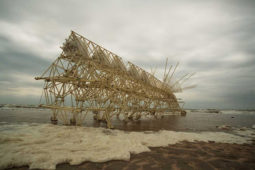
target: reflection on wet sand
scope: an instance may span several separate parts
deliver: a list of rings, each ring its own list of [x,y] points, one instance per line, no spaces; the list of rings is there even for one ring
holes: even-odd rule
[[[132,121],[126,122],[116,119],[113,120],[113,126],[117,129],[128,131],[156,131],[164,129],[172,129],[172,130],[176,129],[178,123],[178,119],[182,118],[180,117],[182,116],[165,116],[161,119],[144,119],[146,118],[136,121]],[[102,123],[101,122],[99,126],[106,126]],[[94,124],[93,125],[94,127]]]

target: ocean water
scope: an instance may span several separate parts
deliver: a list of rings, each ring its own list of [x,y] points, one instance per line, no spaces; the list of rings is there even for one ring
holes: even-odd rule
[[[211,110],[188,110],[187,116],[165,115],[163,119],[156,120],[144,119],[136,122],[124,123],[118,120],[113,120],[113,125],[117,128],[112,130],[104,128],[105,124],[95,123],[91,115],[82,127],[74,126],[51,125],[48,120],[51,115],[50,110],[45,109],[6,107],[1,107],[0,112],[0,169],[10,167],[27,165],[31,168],[46,169],[55,169],[57,164],[64,163],[69,163],[72,165],[76,165],[86,161],[99,162],[103,162],[111,160],[123,160],[128,161],[130,158],[130,154],[137,154],[143,152],[149,152],[151,147],[165,146],[183,141],[191,141],[189,142],[202,141],[207,142],[211,141],[224,143],[251,144],[255,138],[255,111],[220,111],[218,114]]]
[[[250,128],[255,124],[255,110],[248,111],[234,110],[220,110],[200,109],[195,110],[187,110],[187,116],[171,115],[165,114],[163,119],[143,119],[139,121],[135,121],[126,123],[122,121],[117,119],[113,119],[112,122],[115,128],[116,129],[128,131],[144,131],[149,130],[153,131],[164,130],[187,131],[219,131],[219,126],[225,125],[234,127],[239,128],[245,127]],[[31,123],[50,123],[51,110],[47,109],[30,108],[18,107],[14,106],[10,107],[0,107],[0,121],[10,123],[20,123],[24,122]],[[93,114],[88,114],[83,125],[87,127],[106,127],[106,123],[99,123],[93,119]]]

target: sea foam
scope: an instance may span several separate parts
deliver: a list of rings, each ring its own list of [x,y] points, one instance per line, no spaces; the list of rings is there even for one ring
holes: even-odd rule
[[[170,144],[175,144],[184,140],[192,142],[195,141],[203,141],[205,142],[212,141],[224,143],[239,143],[237,144],[251,143],[251,141],[254,136],[246,135],[244,130],[244,135],[240,135],[241,130],[237,135],[223,132],[203,132],[199,133],[191,132],[180,132],[163,130],[156,132],[129,132],[118,130],[111,130],[103,128],[82,127],[64,126],[45,124],[30,124],[24,123],[22,124],[4,124],[0,125],[0,168],[28,165],[30,169],[38,168],[39,169],[55,169],[57,164],[62,163],[69,163],[72,165],[76,165],[86,161],[99,162],[103,162],[113,160],[123,160],[128,161],[130,158],[130,154],[136,154],[150,151],[149,147],[153,147],[166,146]]]

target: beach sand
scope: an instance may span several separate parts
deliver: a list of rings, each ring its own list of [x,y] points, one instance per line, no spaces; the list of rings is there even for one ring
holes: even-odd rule
[[[136,169],[172,169],[176,170],[181,169],[204,169],[208,170],[213,169],[248,169],[252,170],[255,169],[255,144],[228,144],[209,142],[210,143],[202,142],[181,142],[181,143],[170,145],[167,147],[157,147],[151,148],[150,147],[151,151],[132,155],[130,161],[109,161],[104,163],[100,163],[86,162],[80,165],[72,166],[68,164],[63,164],[57,165],[57,170],[71,170],[94,169],[102,169],[106,170],[121,169],[125,169],[129,170]],[[10,168],[13,170],[25,170],[29,167],[21,167],[19,168]]]
[[[56,169],[62,170],[91,169],[207,169],[255,169],[255,141],[250,144],[217,143],[212,141],[207,142],[197,141],[193,142],[183,141],[178,143],[162,147],[149,147],[151,151],[137,154],[131,154],[131,157],[129,161],[113,160],[102,163],[89,162],[89,161],[84,162],[79,165],[71,165],[68,163],[57,164]],[[144,120],[136,122],[131,122],[126,124],[117,120],[113,121],[116,129],[127,131],[141,131],[139,132],[147,131],[172,130],[178,132],[190,132],[194,133],[207,132],[226,132],[231,134],[233,130],[232,127],[240,130],[237,132],[242,132],[241,128],[246,127],[250,129],[255,125],[255,116],[254,111],[250,113],[239,114],[238,112],[230,111],[230,113],[223,114],[213,113],[208,113],[201,111],[189,111],[186,117],[176,116],[166,116],[160,120]],[[44,123],[49,122],[48,119],[50,112],[46,110],[30,109],[16,109],[8,110],[2,109],[0,112],[0,116],[1,120],[11,124],[17,122],[24,122],[33,123],[31,122]],[[88,117],[85,127],[104,127],[104,124],[99,124],[93,121],[92,117]],[[15,170],[25,170],[30,168],[28,166],[9,168]],[[225,125],[229,125],[227,129],[218,127],[224,127]]]

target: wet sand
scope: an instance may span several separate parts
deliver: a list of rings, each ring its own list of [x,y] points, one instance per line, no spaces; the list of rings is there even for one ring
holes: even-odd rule
[[[255,169],[255,144],[245,144],[241,145],[237,144],[228,144],[209,142],[210,143],[200,142],[183,142],[174,145],[170,145],[167,147],[161,147],[151,148],[151,152],[146,152],[135,155],[132,155],[130,161],[111,161],[103,163],[99,163],[85,162],[80,165],[75,166],[71,166],[68,164],[63,164],[57,165],[57,170],[66,170],[99,169],[109,170],[118,169],[124,169],[128,170],[139,169],[171,169],[175,170],[180,169],[204,169],[208,170],[213,169],[244,169],[251,170]],[[21,167],[19,168],[10,168],[13,170],[25,170],[29,167]]]

